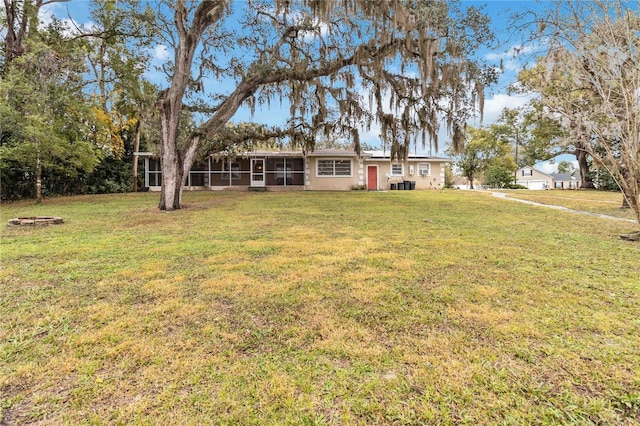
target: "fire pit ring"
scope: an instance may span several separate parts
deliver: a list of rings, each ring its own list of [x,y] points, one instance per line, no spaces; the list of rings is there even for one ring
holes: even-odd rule
[[[46,216],[33,216],[29,217],[22,217],[10,219],[8,223],[9,226],[44,226],[64,223],[64,219],[60,217]]]

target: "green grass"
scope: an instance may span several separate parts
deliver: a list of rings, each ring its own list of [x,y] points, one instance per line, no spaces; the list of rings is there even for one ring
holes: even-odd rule
[[[510,197],[533,201],[545,204],[564,206],[571,209],[623,218],[636,219],[631,209],[621,209],[622,201],[622,194],[618,192],[614,192],[587,190],[561,190],[539,191],[522,191],[507,191]]]
[[[23,203],[2,205],[1,220],[30,215],[63,215],[65,225],[0,229],[2,264],[0,275],[0,424],[502,424],[638,424],[640,420],[640,244],[620,240],[618,235],[630,230],[630,224],[528,206],[470,191],[395,191],[383,193],[355,192],[325,193],[185,193],[186,209],[170,213],[156,211],[157,193],[50,199],[40,206]]]

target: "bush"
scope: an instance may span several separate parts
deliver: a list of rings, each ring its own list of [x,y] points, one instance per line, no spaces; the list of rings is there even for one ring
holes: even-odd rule
[[[506,188],[512,184],[514,175],[512,171],[505,167],[498,165],[489,166],[485,172],[485,182],[487,186],[494,188]]]

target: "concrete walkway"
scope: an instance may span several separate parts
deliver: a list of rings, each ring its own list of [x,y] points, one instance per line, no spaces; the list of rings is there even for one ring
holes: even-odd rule
[[[583,211],[571,209],[566,207],[554,205],[545,204],[527,200],[525,200],[509,197],[507,193],[487,191],[491,193],[491,195],[498,198],[505,199],[531,205],[543,207],[558,210],[579,214],[607,219],[614,220],[622,221],[632,223],[638,223],[632,219],[623,218],[607,215]]]

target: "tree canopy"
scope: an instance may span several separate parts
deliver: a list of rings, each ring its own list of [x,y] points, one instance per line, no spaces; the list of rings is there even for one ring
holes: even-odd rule
[[[512,146],[509,140],[499,137],[496,125],[487,128],[469,128],[461,151],[457,152],[451,146],[447,152],[454,158],[454,164],[462,174],[469,180],[470,188],[474,189],[474,179],[484,175],[488,180],[487,184],[497,187],[503,187],[513,181],[514,172],[517,168],[514,158]]]
[[[214,138],[242,106],[270,105],[273,101],[289,104],[290,119],[281,131],[292,143],[305,149],[312,149],[317,137],[343,136],[350,139],[357,152],[360,148],[360,131],[378,122],[382,137],[395,157],[405,155],[410,144],[432,142],[436,147],[440,116],[444,118],[455,142],[461,138],[466,120],[478,110],[482,112],[485,86],[495,79],[495,70],[469,59],[479,46],[492,40],[487,18],[474,6],[461,11],[450,2],[426,0],[409,2],[397,0],[349,0],[328,2],[312,0],[266,2],[255,0],[244,2],[213,1],[195,2],[183,1],[158,3],[156,16],[163,44],[171,47],[175,57],[165,65],[170,81],[159,102],[162,127],[161,158],[163,169],[163,192],[159,208],[170,210],[180,208],[182,188],[186,174],[207,139]],[[178,143],[181,112],[184,108],[203,113],[202,120],[184,143]],[[205,76],[211,76],[217,84],[206,84]],[[203,106],[204,93],[213,101]]]
[[[640,15],[624,2],[595,0],[591,2],[570,1],[559,4],[546,15],[536,15],[536,27],[533,33],[535,40],[544,40],[547,50],[545,54],[523,80],[528,82],[531,88],[539,93],[541,101],[550,113],[559,118],[568,135],[572,140],[578,155],[591,156],[599,166],[607,169],[622,191],[627,202],[633,209],[640,224]]]
[[[83,92],[83,75],[85,70],[81,43],[64,41],[62,23],[55,21],[41,28],[37,27],[37,14],[40,7],[47,2],[39,1],[33,2],[5,1],[4,9],[7,28],[3,45],[2,71],[0,75],[0,163],[3,172],[3,194],[7,192],[4,187],[12,183],[6,178],[26,176],[35,183],[37,201],[42,198],[42,171],[60,171],[71,179],[82,172],[91,171],[99,161],[100,147],[106,143],[100,132],[101,128],[99,120]]]
[[[475,6],[463,8],[458,3],[436,0],[281,0],[273,1],[190,0],[143,2],[136,0],[108,0],[89,3],[92,23],[88,28],[53,19],[49,41],[39,37],[44,24],[37,17],[42,6],[65,0],[4,0],[2,22],[5,26],[1,63],[3,90],[17,90],[13,82],[29,80],[19,58],[29,58],[31,41],[40,43],[61,58],[73,52],[76,68],[58,68],[59,76],[72,76],[67,88],[76,106],[87,113],[79,122],[86,126],[85,139],[94,155],[117,157],[122,155],[126,140],[133,131],[140,140],[141,122],[158,121],[158,152],[162,165],[163,179],[160,209],[180,209],[182,189],[188,170],[205,152],[244,148],[278,137],[294,147],[312,151],[318,141],[339,141],[361,151],[360,134],[375,125],[380,128],[380,136],[395,158],[406,155],[411,144],[431,145],[438,149],[438,131],[443,121],[456,145],[462,140],[467,119],[483,110],[485,87],[496,79],[496,69],[471,59],[479,47],[493,41],[488,18]],[[288,120],[273,128],[228,126],[240,108],[278,105],[289,109]],[[28,114],[35,108],[20,109],[19,103],[1,105],[6,112],[2,139],[16,149],[4,152],[25,163],[17,152],[30,146],[24,130],[7,128],[11,114]],[[159,67],[167,75],[165,87],[156,88],[144,82],[144,74],[152,71],[148,53],[151,46],[165,48],[170,58]],[[43,147],[46,125],[39,122],[40,136],[30,139]],[[58,78],[56,92],[62,90],[65,84]]]

